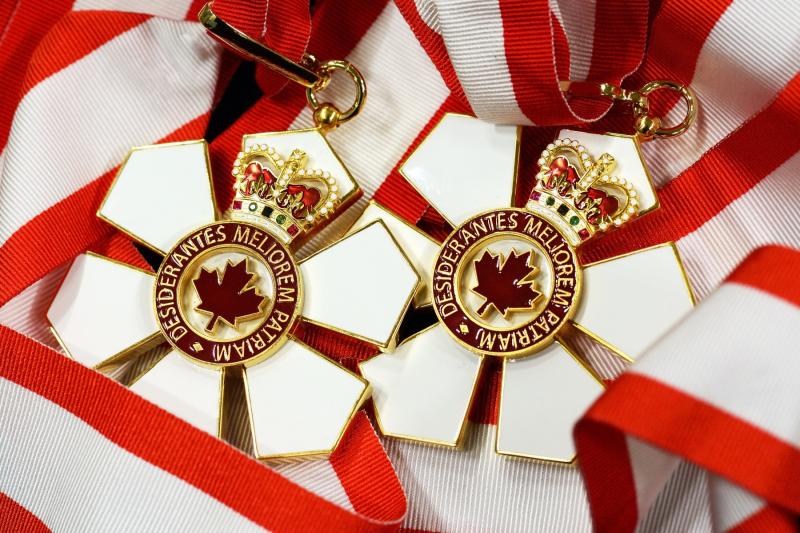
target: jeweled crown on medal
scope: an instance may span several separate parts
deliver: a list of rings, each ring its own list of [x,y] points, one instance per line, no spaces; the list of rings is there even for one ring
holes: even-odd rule
[[[265,144],[253,144],[238,154],[231,173],[237,179],[234,185],[235,196],[230,209],[230,218],[264,226],[287,243],[310,230],[322,220],[330,216],[340,201],[336,180],[325,170],[306,168],[307,155],[302,150],[294,149],[286,159],[272,147]]]
[[[546,147],[537,163],[540,169],[536,176],[536,182],[526,207],[535,211],[545,213],[562,227],[576,234],[580,242],[588,239],[598,232],[602,232],[620,226],[638,214],[637,192],[630,182],[612,174],[615,164],[614,157],[604,152],[596,161],[578,141],[566,138],[556,140]]]

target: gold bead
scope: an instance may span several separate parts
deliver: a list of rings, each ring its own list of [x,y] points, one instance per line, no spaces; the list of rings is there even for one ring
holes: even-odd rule
[[[317,125],[318,126],[323,129],[328,129],[335,128],[338,124],[340,117],[340,112],[332,104],[326,103],[322,103],[314,112],[314,120]]]
[[[644,137],[652,137],[661,126],[661,120],[657,117],[651,117],[646,115],[637,116],[635,123],[635,128],[637,132]]]

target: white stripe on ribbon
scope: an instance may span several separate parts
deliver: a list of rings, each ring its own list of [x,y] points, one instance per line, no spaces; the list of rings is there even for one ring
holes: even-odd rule
[[[502,19],[498,0],[439,0],[437,4],[442,35],[451,61],[471,106],[478,117],[494,123],[531,125],[532,123],[522,111],[518,105],[507,63]]]
[[[351,511],[355,510],[334,468],[328,459],[312,460],[290,461],[279,463],[270,463],[269,466],[290,480],[339,506]]]
[[[195,118],[207,112],[211,105],[218,71],[219,47],[208,38],[199,24],[161,19],[150,20],[118,36],[75,63],[44,80],[27,93],[17,109],[6,149],[0,192],[0,246],[22,226],[45,210],[118,165],[131,146],[153,143]]]
[[[793,31],[766,31],[764,21],[800,21],[800,3],[785,0],[770,2],[755,0],[737,0],[723,14],[710,33],[699,55],[691,85],[696,92],[699,103],[700,120],[684,134],[667,142],[647,143],[643,146],[654,180],[659,187],[695,163],[702,155],[774,99],[776,95],[798,71],[797,58],[800,54],[800,40]],[[679,104],[668,115],[665,123],[674,124],[683,119],[683,108]]]
[[[637,498],[638,516],[643,518],[652,506],[661,491],[680,463],[680,459],[674,455],[668,454],[632,436],[626,436],[626,440]]]
[[[551,9],[558,19],[566,35],[569,46],[570,69],[568,73],[559,73],[561,78],[576,81],[585,80],[589,73],[592,61],[595,27],[596,0],[583,0],[582,2],[550,0]]]
[[[77,0],[72,8],[74,11],[91,10],[105,10],[127,12],[144,13],[156,16],[175,19],[184,19],[188,14],[188,10],[192,4],[192,0],[171,0],[167,1],[159,0]]]
[[[437,8],[435,4],[435,0],[414,0],[415,7],[421,20],[433,31],[438,34],[441,34],[441,30],[439,20]]]
[[[759,290],[734,283],[726,283],[700,304],[696,310],[646,353],[629,371],[647,376],[752,424],[788,444],[800,448],[800,429],[796,421],[800,411],[800,397],[797,393],[797,377],[800,373],[800,360],[794,347],[800,346],[800,309],[794,305]]]
[[[763,509],[766,505],[764,500],[718,476],[709,475],[709,489],[711,500],[711,507],[714,531],[729,531]]]
[[[384,444],[403,485],[409,493],[409,511],[403,527],[433,531],[541,531],[556,528],[560,531],[580,532],[592,530],[585,493],[578,469],[555,464],[510,460],[494,452],[496,425],[470,424],[463,448],[458,450],[421,445],[399,440],[385,439]]]
[[[133,527],[140,531],[263,531],[257,525],[197,488],[121,448],[76,416],[33,392],[10,381],[0,378],[0,422],[4,435],[15,437],[0,439],[0,490],[35,515],[53,531],[118,531]]]
[[[46,312],[56,293],[67,270],[68,264],[64,264],[54,269],[19,293],[0,308],[0,325],[8,327],[56,350],[62,351],[50,328],[45,318]]]
[[[779,243],[800,249],[800,222],[792,209],[779,207],[800,205],[800,189],[797,178],[800,174],[800,151],[746,193],[726,206],[722,211],[696,230],[678,241],[678,247],[686,265],[690,280],[696,295],[702,298],[721,282],[749,253],[760,246],[772,243]]]

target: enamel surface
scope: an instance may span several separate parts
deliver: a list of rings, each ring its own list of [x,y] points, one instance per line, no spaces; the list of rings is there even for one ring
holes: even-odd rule
[[[312,256],[300,265],[305,289],[302,314],[304,318],[319,324],[352,334],[384,347],[390,344],[399,322],[418,284],[419,278],[414,269],[398,247],[385,225],[379,220]]]
[[[120,228],[134,238],[163,253],[169,250],[177,240],[192,230],[215,221],[215,209],[210,179],[210,171],[207,165],[207,146],[205,141],[194,141],[186,143],[171,143],[133,149],[122,166],[97,215]]]
[[[278,154],[284,159],[288,158],[293,150],[298,149],[302,150],[307,154],[306,166],[308,170],[318,169],[329,172],[336,181],[339,197],[345,199],[358,188],[355,181],[338,158],[322,134],[317,130],[298,130],[285,132],[252,134],[244,136],[243,143],[244,148],[257,144],[264,144],[275,149]]]
[[[441,325],[437,324],[404,342],[392,353],[382,354],[360,364],[360,369],[373,388],[373,400],[378,421],[384,434],[449,445],[456,445],[467,416],[470,403],[481,366],[481,358],[456,344]]]
[[[505,361],[502,376],[501,403],[499,413],[497,447],[499,453],[569,462],[576,456],[571,432],[574,424],[591,404],[603,391],[603,386],[557,342],[533,356]]]
[[[95,366],[107,359],[128,350],[160,332],[154,316],[152,297],[154,276],[145,272],[95,255],[83,254],[75,259],[47,313],[47,318],[67,352],[76,360],[87,366]]]
[[[584,270],[584,286],[581,304],[573,320],[579,327],[617,350],[629,358],[634,359],[663,334],[693,307],[692,298],[674,247],[671,243],[586,266]]]
[[[451,225],[457,226],[470,217],[487,210],[510,206],[513,200],[518,138],[518,128],[514,126],[499,126],[471,117],[447,113],[423,142],[401,166],[400,171],[405,177]]]
[[[132,385],[131,390],[187,422],[216,437],[218,433],[222,378],[222,370],[206,368],[191,362],[174,350],[172,350]]]
[[[414,298],[414,305],[418,307],[431,304],[431,280],[434,262],[439,251],[439,244],[420,230],[410,224],[391,211],[374,202],[370,203],[348,233],[352,233],[377,220],[382,220],[386,225],[409,258],[423,283]]]
[[[254,437],[259,457],[322,453],[329,453],[336,445],[348,422],[358,408],[366,390],[367,386],[361,379],[296,341],[289,340],[277,353],[263,362],[246,370]]]
[[[585,146],[591,157],[597,161],[604,152],[612,155],[615,159],[616,165],[609,175],[621,177],[632,183],[638,195],[639,207],[639,214],[641,215],[655,208],[658,202],[655,189],[648,175],[637,141],[631,136],[604,134],[596,134],[572,130],[561,130],[557,138],[570,138]]]

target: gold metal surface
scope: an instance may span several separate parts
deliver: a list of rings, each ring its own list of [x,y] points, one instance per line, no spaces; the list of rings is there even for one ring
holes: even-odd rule
[[[673,137],[683,134],[694,122],[697,115],[697,100],[693,90],[689,87],[670,80],[654,80],[644,85],[637,91],[627,90],[609,83],[600,84],[600,94],[611,98],[615,100],[627,102],[632,104],[635,121],[635,126],[640,138],[647,139],[654,137]],[[662,117],[657,117],[650,114],[648,95],[653,92],[661,89],[667,89],[677,92],[684,101],[687,107],[685,116],[679,124],[667,127],[662,124]]]
[[[227,23],[215,14],[209,1],[199,12],[198,17],[203,26],[218,39],[246,57],[254,59],[268,68],[305,87],[308,102],[314,114],[315,124],[324,130],[333,128],[355,117],[362,110],[367,94],[365,81],[358,69],[349,62],[341,60],[330,60],[319,63],[312,54],[305,54],[299,64],[244,33]],[[351,107],[342,113],[332,103],[320,103],[317,93],[323,92],[329,84],[332,73],[336,70],[343,70],[351,77],[355,85],[355,98]]]
[[[210,2],[203,6],[198,14],[198,18],[202,25],[218,39],[245,56],[253,59],[293,81],[307,87],[311,87],[323,83],[321,78],[311,67],[311,56],[302,64],[296,63],[277,52],[271,49],[230,25],[215,14]]]
[[[319,71],[328,79],[335,70],[341,70],[349,75],[355,86],[355,95],[353,104],[345,111],[339,111],[332,103],[321,103],[316,93],[324,91],[324,87],[311,86],[306,89],[306,94],[309,105],[314,113],[316,125],[324,129],[335,128],[340,124],[348,121],[355,117],[362,109],[366,99],[367,91],[365,80],[357,68],[349,62],[338,60],[330,60],[318,65]],[[327,108],[327,113],[320,113]]]

